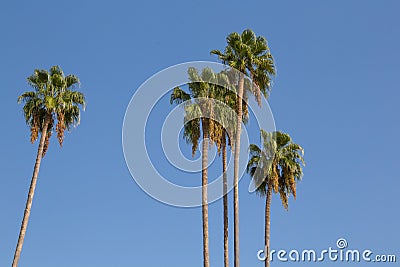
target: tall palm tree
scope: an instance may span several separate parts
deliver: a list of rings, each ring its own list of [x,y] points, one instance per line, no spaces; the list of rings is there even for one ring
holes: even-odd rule
[[[227,135],[225,130],[223,130],[222,139],[221,138],[222,142],[221,141],[222,147],[222,167],[223,177],[223,221],[224,227],[223,225],[224,233],[224,267],[229,267],[229,233],[228,206],[228,193],[227,172]]]
[[[223,104],[214,106],[215,110],[214,112],[216,121],[215,123],[214,138],[213,140],[217,146],[219,155],[222,153],[222,163],[223,185],[223,225],[224,267],[229,267],[229,231],[228,208],[228,199],[227,154],[227,146],[231,147],[231,139],[236,128],[235,124],[236,114],[236,95],[234,92],[227,72],[224,71],[217,74],[218,82],[218,86],[216,86],[216,100],[221,102]]]
[[[241,132],[243,99],[247,99],[244,93],[245,74],[250,77],[255,85],[252,90],[259,105],[261,105],[261,95],[266,96],[271,84],[271,76],[275,75],[275,70],[274,61],[265,38],[261,36],[257,37],[252,30],[246,29],[241,34],[234,32],[228,35],[227,42],[224,52],[217,50],[212,50],[211,53],[217,55],[221,61],[240,72],[237,87],[237,125],[235,141],[234,164],[234,252],[234,267],[240,267],[239,246],[239,195],[238,191],[239,169],[240,137]]]
[[[214,106],[215,117],[217,122],[214,137],[214,141],[217,146],[219,155],[222,150],[222,162],[223,184],[223,205],[224,251],[224,267],[229,267],[229,236],[228,205],[228,190],[227,167],[227,147],[232,148],[232,140],[235,135],[237,120],[236,122],[237,98],[235,85],[235,76],[237,79],[237,71],[225,70],[217,74],[218,80],[218,86],[216,86],[216,100],[220,101],[222,104]],[[243,122],[247,124],[248,116],[247,106],[243,105]]]
[[[301,178],[303,174],[302,167],[305,165],[303,157],[304,152],[301,146],[294,143],[288,134],[278,131],[271,133],[261,130],[262,149],[255,144],[251,144],[249,148],[250,152],[250,157],[246,170],[251,175],[253,182],[257,188],[256,192],[262,197],[266,197],[265,212],[265,248],[264,252],[266,257],[265,263],[265,267],[270,267],[270,208],[272,195],[272,191],[279,194],[284,208],[288,210],[288,199],[291,194],[296,198],[296,184]]]
[[[13,267],[17,267],[19,261],[26,232],[39,171],[41,162],[47,151],[50,138],[54,130],[56,131],[59,144],[63,144],[65,130],[69,130],[70,128],[79,124],[80,120],[80,107],[85,107],[85,99],[83,94],[74,89],[79,83],[79,78],[74,75],[69,75],[65,76],[61,68],[57,66],[53,66],[49,71],[36,69],[33,74],[27,78],[28,84],[35,90],[26,92],[18,97],[18,103],[24,103],[23,110],[26,123],[30,128],[31,136],[31,142],[34,143],[38,138],[40,133],[40,139],[33,173],[21,227],[12,265]]]
[[[188,71],[190,82],[188,86],[190,92],[186,92],[182,89],[178,87],[174,88],[170,100],[171,103],[179,104],[184,103],[185,114],[184,125],[184,137],[188,143],[192,144],[192,155],[194,155],[198,147],[198,143],[202,134],[202,212],[203,234],[203,261],[204,267],[209,267],[209,244],[208,221],[208,202],[207,198],[208,176],[208,152],[210,141],[216,140],[216,129],[219,128],[213,117],[213,101],[216,97],[215,84],[217,84],[217,76],[209,67],[202,70],[201,74],[194,68],[189,68]]]

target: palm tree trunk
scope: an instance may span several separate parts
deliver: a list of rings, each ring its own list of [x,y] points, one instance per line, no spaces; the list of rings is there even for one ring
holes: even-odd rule
[[[234,206],[234,267],[240,267],[239,246],[239,193],[238,189],[239,171],[239,163],[240,145],[240,141],[242,118],[242,105],[244,81],[244,74],[240,73],[239,83],[238,90],[238,97],[237,99],[238,103],[237,108],[238,106],[237,115],[237,125],[236,134],[234,160],[234,194],[233,198]]]
[[[209,245],[208,222],[208,201],[207,199],[208,173],[208,126],[203,121],[203,132],[202,155],[202,210],[203,232],[203,257],[204,267],[209,267]]]
[[[17,245],[16,248],[12,265],[12,267],[17,267],[20,257],[25,236],[28,224],[31,209],[37,181],[39,171],[43,152],[44,147],[47,133],[47,129],[49,124],[49,120],[48,115],[43,127],[41,136],[38,149],[36,160],[32,177],[29,191],[25,209]]]
[[[229,258],[228,227],[228,198],[227,191],[228,187],[227,182],[227,154],[226,139],[225,130],[223,134],[222,147],[222,155],[223,177],[223,209],[224,231],[224,267],[229,267]]]
[[[265,263],[265,267],[270,267],[270,211],[272,192],[272,185],[268,184],[267,194],[266,198],[265,215],[265,254],[266,258]]]

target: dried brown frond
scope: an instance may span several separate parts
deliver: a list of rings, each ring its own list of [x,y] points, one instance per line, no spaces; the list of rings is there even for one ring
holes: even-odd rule
[[[38,126],[36,125],[32,125],[30,131],[31,131],[31,135],[30,139],[31,143],[34,143],[38,138]]]
[[[42,157],[44,157],[45,156],[47,151],[49,147],[50,140],[52,133],[51,131],[48,131],[45,139],[45,142],[43,150]]]
[[[293,175],[289,178],[289,182],[292,193],[295,199],[296,199],[296,184],[294,176]]]
[[[34,143],[38,138],[39,128],[39,124],[37,116],[34,115],[32,121],[31,130],[30,128],[31,134],[31,143]]]
[[[255,97],[257,102],[260,107],[262,104],[261,100],[262,100],[260,89],[257,84],[254,84],[253,87]]]
[[[271,179],[272,185],[274,192],[278,192],[279,190],[279,170],[277,165],[275,163],[272,167],[271,172]]]
[[[61,146],[62,146],[64,138],[64,133],[66,128],[64,119],[64,115],[63,113],[59,113],[58,115],[57,113],[57,122],[56,129],[58,141],[60,145]]]
[[[287,195],[284,189],[285,188],[280,188],[279,192],[282,203],[282,204],[287,211],[288,208],[288,200]]]

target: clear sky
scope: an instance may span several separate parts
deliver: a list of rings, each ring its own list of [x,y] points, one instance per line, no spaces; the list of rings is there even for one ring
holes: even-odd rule
[[[376,254],[400,254],[400,237],[398,208],[400,149],[397,139],[400,134],[399,118],[400,48],[400,4],[397,0],[373,1],[192,1],[8,1],[0,4],[0,63],[2,131],[0,142],[0,266],[10,266],[17,240],[38,144],[30,145],[29,129],[25,126],[21,108],[16,102],[17,96],[28,89],[26,78],[37,68],[46,69],[59,64],[67,74],[73,73],[80,77],[88,105],[79,127],[66,137],[63,148],[59,148],[54,138],[42,165],[20,266],[45,267],[173,266],[177,267],[202,266],[201,208],[186,209],[167,206],[152,199],[136,185],[125,164],[121,142],[122,123],[129,100],[137,88],[153,74],[174,64],[196,60],[218,60],[208,54],[211,49],[224,49],[226,34],[250,28],[268,39],[278,70],[270,100],[278,129],[288,132],[305,150],[307,164],[303,181],[299,184],[297,201],[290,200],[288,213],[281,206],[279,197],[275,196],[272,203],[271,244],[274,249],[309,249],[321,250],[334,247],[338,238],[346,238],[351,249],[372,249]],[[241,266],[262,266],[255,254],[263,247],[264,225],[264,200],[247,191],[249,179],[246,175],[240,182]],[[212,266],[223,266],[222,201],[210,205],[210,253]],[[313,265],[336,266],[346,263],[324,262]],[[183,143],[181,148],[189,154],[191,148]],[[352,266],[364,266],[365,263],[348,263]],[[305,267],[308,263],[291,263]],[[173,108],[166,104],[165,113]],[[285,265],[276,261],[275,266]]]

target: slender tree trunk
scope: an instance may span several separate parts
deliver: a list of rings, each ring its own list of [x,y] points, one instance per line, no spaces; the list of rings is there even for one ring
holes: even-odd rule
[[[268,184],[267,194],[266,198],[265,211],[265,254],[266,258],[265,263],[265,267],[270,267],[270,211],[272,192],[272,185]]]
[[[244,81],[244,74],[240,73],[239,83],[238,90],[238,97],[237,99],[238,103],[237,108],[238,106],[237,115],[237,125],[235,142],[234,163],[234,194],[233,198],[234,206],[234,267],[240,267],[240,257],[239,252],[240,254],[239,239],[239,193],[238,189],[239,171],[239,165],[240,143],[241,130],[242,118],[242,105]]]
[[[208,202],[207,198],[208,192],[207,194],[208,180],[208,126],[203,121],[203,132],[202,155],[202,210],[203,232],[203,257],[204,267],[210,267],[209,260],[209,244],[208,221]]]
[[[20,230],[18,241],[16,248],[12,265],[12,267],[17,267],[20,257],[25,236],[27,228],[33,200],[39,171],[45,142],[49,122],[49,118],[46,119],[42,132],[39,144],[36,160],[32,177],[29,191],[25,209],[23,218]]]
[[[228,197],[227,190],[228,192],[227,177],[227,154],[226,139],[225,130],[223,134],[222,147],[222,155],[223,177],[223,209],[224,231],[224,267],[229,267],[229,251],[228,232]]]

